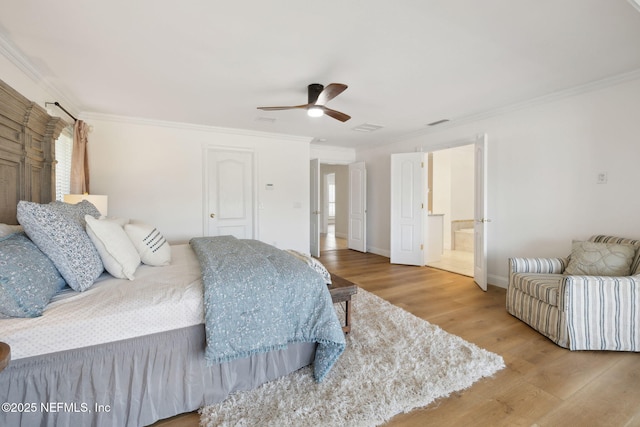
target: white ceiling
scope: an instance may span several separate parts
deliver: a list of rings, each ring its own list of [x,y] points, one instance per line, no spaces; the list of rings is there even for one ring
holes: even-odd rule
[[[0,0],[0,41],[26,59],[32,68],[65,97],[69,110],[315,137],[324,144],[350,147],[388,143],[428,130],[426,124],[442,119],[457,120],[640,69],[640,13],[626,0],[327,0],[313,3],[305,0],[236,1],[190,0],[181,1],[137,0],[84,1]],[[345,83],[350,87],[326,106],[353,116],[345,124],[328,117],[308,118],[303,110],[264,112],[255,107],[306,104],[308,83]],[[384,126],[372,133],[356,132],[353,128],[366,123]]]

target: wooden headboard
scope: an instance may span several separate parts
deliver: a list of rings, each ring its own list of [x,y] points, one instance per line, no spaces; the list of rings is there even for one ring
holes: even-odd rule
[[[18,200],[24,200],[45,203],[52,201],[55,197],[55,141],[67,123],[60,118],[49,116],[44,108],[27,99],[0,79],[0,223],[17,224],[16,211]]]

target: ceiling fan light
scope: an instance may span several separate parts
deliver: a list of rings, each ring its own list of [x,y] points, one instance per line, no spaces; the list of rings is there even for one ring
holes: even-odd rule
[[[324,113],[322,109],[318,107],[312,107],[307,110],[308,117],[319,117],[323,116]]]

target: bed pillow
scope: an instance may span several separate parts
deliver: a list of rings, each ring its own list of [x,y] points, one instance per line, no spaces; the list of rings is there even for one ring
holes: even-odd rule
[[[131,222],[124,226],[124,230],[134,245],[140,256],[142,263],[153,266],[165,266],[171,264],[171,250],[169,244],[161,233],[154,227],[144,223],[138,222]]]
[[[39,250],[35,244],[22,232],[0,237],[0,313],[12,317],[36,317],[41,315],[44,309],[54,295],[65,286],[65,281],[49,258]]]
[[[76,291],[83,291],[89,288],[100,275],[104,268],[98,252],[85,231],[79,223],[63,214],[48,204],[40,204],[32,202],[20,201],[17,207],[17,218],[28,236],[44,254],[49,257],[69,286]]]
[[[22,226],[18,225],[0,224],[0,237],[8,236],[9,235],[18,232],[23,232],[24,230]]]
[[[78,223],[84,229],[86,226],[85,216],[90,215],[95,218],[99,218],[101,215],[98,209],[92,203],[87,200],[83,200],[76,204],[67,203],[59,201],[54,201],[49,204],[50,207],[55,210]]]
[[[318,260],[314,258],[307,254],[302,253],[298,251],[289,249],[285,251],[287,252],[304,262],[322,276],[326,284],[330,285],[332,283],[330,274],[324,265]]]
[[[117,278],[133,280],[135,272],[141,261],[140,257],[137,250],[127,235],[123,228],[123,222],[118,219],[97,219],[90,215],[85,215],[87,234],[95,246],[100,256],[106,270],[113,276]]]
[[[629,244],[599,243],[587,241],[581,241],[572,243],[572,251],[568,265],[565,270],[565,274],[574,275],[609,276],[629,276],[631,265],[635,255],[635,247]]]

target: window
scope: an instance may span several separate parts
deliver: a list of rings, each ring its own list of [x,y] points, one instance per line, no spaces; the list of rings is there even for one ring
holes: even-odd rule
[[[56,191],[56,200],[63,201],[63,196],[70,193],[70,185],[71,163],[72,149],[73,145],[72,128],[66,127],[55,142],[55,157],[56,163],[55,167]]]
[[[330,182],[328,185],[328,197],[329,217],[331,218],[335,217],[335,182]]]

